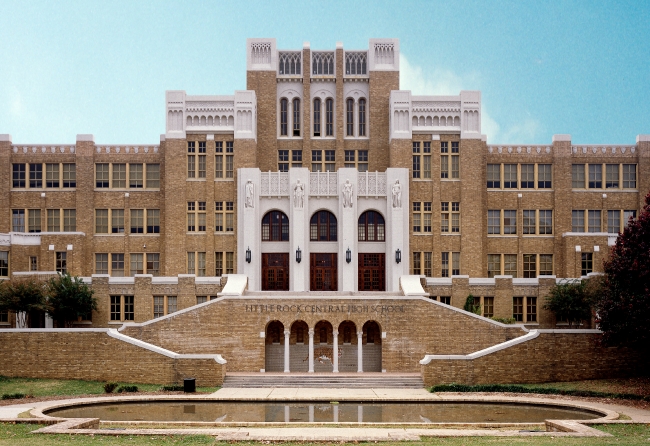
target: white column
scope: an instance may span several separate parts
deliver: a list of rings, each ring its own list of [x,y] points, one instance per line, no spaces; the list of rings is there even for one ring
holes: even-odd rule
[[[339,419],[339,409],[337,404],[334,404],[333,407],[333,421],[334,423],[338,423]]]
[[[290,406],[286,405],[284,407],[284,413],[285,423],[289,423],[290,421]]]
[[[310,328],[308,332],[309,334],[309,368],[308,372],[313,373],[314,371],[314,329]]]
[[[342,168],[338,170],[338,189],[339,211],[338,218],[340,230],[338,234],[339,240],[338,265],[339,285],[339,291],[357,291],[358,257],[358,234],[357,230],[358,218],[357,211],[358,195],[357,182],[358,174],[357,169],[351,168]],[[353,188],[352,207],[343,207],[343,192],[346,181],[350,182]],[[349,247],[351,254],[351,264],[346,263],[346,252]]]
[[[362,346],[363,336],[363,331],[359,331],[357,332],[358,344],[358,372],[363,372],[363,350]]]
[[[338,365],[338,357],[339,359],[338,350],[338,330],[334,329],[333,332],[333,370],[334,374],[339,372]]]
[[[289,347],[290,331],[285,329],[284,333],[285,337],[284,342],[284,372],[289,374],[290,370],[290,351]]]
[[[45,328],[53,328],[53,319],[48,315],[50,314],[45,314]]]
[[[363,407],[364,406],[360,405],[358,407],[358,423],[362,423],[363,421]]]
[[[309,405],[309,422],[312,423],[314,422],[314,405]]]

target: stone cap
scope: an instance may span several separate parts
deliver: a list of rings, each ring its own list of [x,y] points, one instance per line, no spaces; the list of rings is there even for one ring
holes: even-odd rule
[[[569,143],[571,140],[571,135],[569,134],[554,134],[552,138],[552,142],[568,141]]]
[[[636,140],[637,143],[642,142],[650,142],[650,134],[639,134],[641,135],[637,135]],[[2,135],[0,135],[0,139]],[[2,140],[1,138],[0,141]]]
[[[12,138],[10,134],[0,134],[0,142],[12,142]]]
[[[77,142],[95,142],[93,134],[77,134],[76,139]]]

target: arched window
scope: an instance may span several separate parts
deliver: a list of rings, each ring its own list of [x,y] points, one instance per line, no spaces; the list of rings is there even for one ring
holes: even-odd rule
[[[264,215],[262,222],[262,241],[289,241],[289,226],[288,217],[282,211],[271,211]]]
[[[326,101],[326,136],[333,136],[333,99],[329,97]]]
[[[366,211],[359,217],[358,224],[358,241],[385,241],[385,222],[382,215],[375,211]]]
[[[287,136],[288,126],[288,101],[285,97],[281,99],[280,116],[280,130],[281,136]]]
[[[359,125],[359,136],[366,136],[366,100],[364,99],[360,99],[359,102],[359,115],[358,119]]]
[[[313,136],[321,136],[321,100],[317,97],[314,101],[313,124]]]
[[[310,241],[337,241],[337,219],[331,212],[323,210],[315,213],[311,218],[310,223]]]
[[[346,102],[346,136],[354,136],[354,103],[353,99],[349,98]]]
[[[298,98],[294,98],[293,101],[293,136],[300,136],[300,101]]]

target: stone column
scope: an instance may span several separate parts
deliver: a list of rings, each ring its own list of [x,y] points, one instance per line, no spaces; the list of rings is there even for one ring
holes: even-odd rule
[[[362,423],[363,421],[363,407],[364,406],[360,405],[358,407],[358,423]]]
[[[338,330],[334,329],[333,332],[333,356],[332,360],[333,364],[333,370],[334,374],[339,372],[338,365],[338,357],[339,359],[338,350]]]
[[[47,329],[53,328],[53,320],[46,312],[45,319],[45,328],[49,328]]]
[[[314,329],[310,328],[308,332],[309,336],[309,367],[308,372],[313,374],[314,370]]]
[[[339,410],[338,405],[334,404],[333,407],[333,421],[334,423],[338,423],[339,419]]]
[[[314,405],[309,405],[309,422],[312,423],[314,422]]]
[[[363,350],[362,346],[363,336],[363,331],[359,331],[357,332],[358,344],[358,371],[359,373],[363,372]]]
[[[284,413],[285,423],[289,423],[290,421],[290,406],[286,405],[284,407]]]
[[[289,374],[290,370],[290,352],[289,345],[290,335],[290,331],[285,329],[284,333],[285,337],[284,342],[284,372]]]

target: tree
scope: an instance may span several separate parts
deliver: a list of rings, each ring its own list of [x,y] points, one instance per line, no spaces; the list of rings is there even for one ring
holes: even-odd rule
[[[464,305],[463,309],[466,311],[479,315],[481,315],[481,307],[479,303],[477,303],[477,299],[471,294],[469,294]]]
[[[611,251],[609,260],[604,263],[604,278],[601,292],[596,304],[597,316],[599,320],[599,328],[604,332],[603,341],[606,345],[629,346],[639,348],[643,351],[650,352],[650,333],[649,329],[650,315],[648,308],[650,301],[650,193],[647,194],[643,210],[636,220],[631,218],[627,226],[617,239]]]
[[[97,305],[96,298],[93,297],[93,291],[78,277],[71,277],[67,272],[49,280],[47,292],[48,299],[47,304],[47,311],[54,320],[62,321],[66,327],[70,327],[81,317],[87,317],[91,314],[93,310],[97,310]]]
[[[550,291],[546,298],[545,309],[549,310],[555,314],[556,320],[569,321],[569,328],[572,328],[573,324],[579,324],[580,322],[590,320],[592,315],[592,303],[591,294],[588,287],[588,282],[594,279],[590,279],[587,281],[564,281],[555,285]]]
[[[13,280],[0,283],[0,311],[7,311],[15,313],[16,317],[16,326],[22,328],[27,327],[29,322],[29,313],[36,310],[41,311],[45,310],[45,291],[43,282],[32,279],[27,279],[23,280]]]

